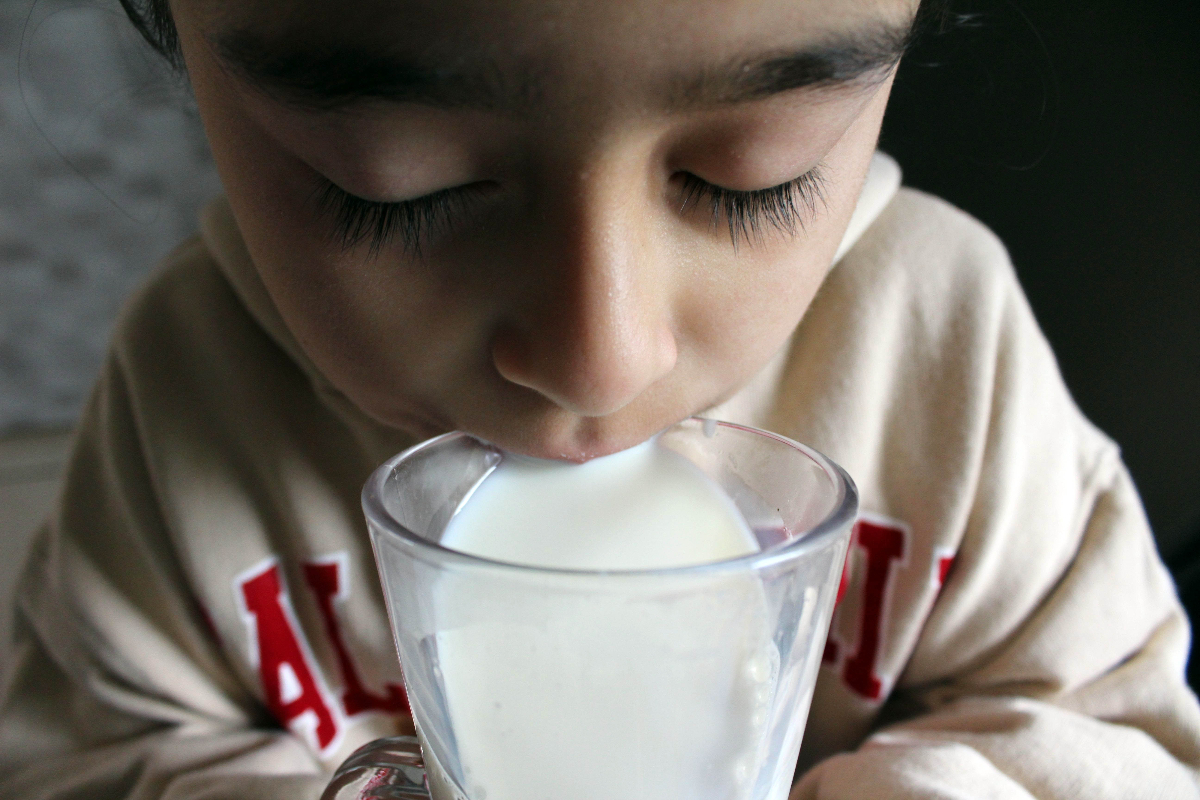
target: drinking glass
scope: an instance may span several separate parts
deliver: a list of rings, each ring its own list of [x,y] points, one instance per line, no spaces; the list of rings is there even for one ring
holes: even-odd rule
[[[760,551],[719,562],[672,568],[623,571],[554,569],[500,562],[448,549],[439,543],[450,519],[507,454],[462,432],[444,435],[415,446],[381,465],[363,489],[363,503],[418,736],[428,787],[434,800],[642,800],[783,800],[789,791],[857,506],[856,488],[847,474],[826,456],[782,436],[730,423],[694,418],[670,427],[652,440],[688,460],[729,495],[758,540]],[[402,736],[368,744],[342,766],[325,796],[336,800],[422,797],[417,742]]]

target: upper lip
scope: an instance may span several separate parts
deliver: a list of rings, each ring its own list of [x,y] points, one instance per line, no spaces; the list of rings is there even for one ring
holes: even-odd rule
[[[531,442],[492,442],[499,447],[521,455],[551,460],[559,460],[580,463],[622,451],[641,443],[658,433],[657,429],[645,435],[626,436],[601,435],[589,436],[569,435],[559,438],[543,439]]]

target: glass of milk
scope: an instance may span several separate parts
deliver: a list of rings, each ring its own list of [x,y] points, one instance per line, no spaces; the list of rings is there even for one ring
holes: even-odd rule
[[[634,449],[576,466],[511,455],[463,433],[447,434],[411,448],[380,467],[364,487],[363,501],[433,800],[785,800],[789,790],[857,505],[855,485],[839,466],[811,449],[775,434],[711,420],[689,419]],[[380,769],[368,794],[346,796],[388,797]],[[403,792],[415,791],[408,773]]]

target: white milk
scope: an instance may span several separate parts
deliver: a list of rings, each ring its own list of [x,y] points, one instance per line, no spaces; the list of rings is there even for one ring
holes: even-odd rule
[[[755,538],[729,497],[688,460],[651,442],[579,465],[509,455],[469,498],[450,523],[441,541],[444,546],[496,560],[561,569],[628,570],[686,566],[729,559],[759,550]]]
[[[436,589],[438,659],[460,767],[444,752],[445,765],[430,764],[435,800],[454,800],[458,795],[444,773],[458,777],[468,800],[748,800],[761,761],[767,712],[778,674],[778,655],[772,643],[762,588],[756,577],[744,573],[710,580],[701,593],[690,583],[648,578],[613,584],[607,592],[580,592],[577,584],[531,570],[518,589],[475,575],[446,577]],[[578,466],[509,456],[479,487],[451,521],[441,542],[447,547],[508,562],[568,569],[630,570],[701,564],[755,552],[760,548],[729,498],[685,458],[650,443]],[[786,782],[768,796],[786,796]]]

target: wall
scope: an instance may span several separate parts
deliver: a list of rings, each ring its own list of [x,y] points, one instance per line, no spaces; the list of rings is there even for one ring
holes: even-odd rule
[[[123,299],[163,255],[194,230],[199,205],[219,189],[199,124],[181,82],[143,45],[114,0],[82,3],[65,0],[6,0],[0,7],[0,433],[72,424],[102,359],[110,326]]]

